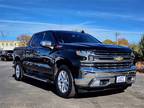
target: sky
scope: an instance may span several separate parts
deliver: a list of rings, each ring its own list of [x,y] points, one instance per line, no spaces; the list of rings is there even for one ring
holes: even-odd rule
[[[131,43],[138,43],[140,40],[141,36],[144,32],[143,27],[144,29],[144,0],[0,0],[0,40],[15,40],[17,36],[24,34],[32,35],[33,33],[46,30],[84,30],[88,33],[91,34],[101,41],[105,40],[106,39],[116,40],[115,35],[116,32],[120,33],[119,34],[118,38],[123,38],[127,39]]]

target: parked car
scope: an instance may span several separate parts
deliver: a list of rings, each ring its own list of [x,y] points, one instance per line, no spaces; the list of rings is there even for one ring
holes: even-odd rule
[[[13,60],[13,50],[3,50],[1,54],[1,59],[2,61]]]
[[[54,84],[56,88],[57,94],[61,96],[66,98],[75,96],[78,92],[79,88],[87,91],[108,90],[108,89],[123,90],[130,86],[134,83],[136,74],[136,70],[133,64],[134,56],[132,50],[126,47],[119,46],[113,45],[106,45],[102,43],[94,37],[88,34],[70,31],[61,31],[51,30],[37,33],[33,35],[27,47],[20,47],[14,49],[14,56],[15,78],[17,80],[22,80],[24,76],[36,79],[45,82],[50,82]]]
[[[0,58],[2,54],[2,53],[1,49],[0,52]]]

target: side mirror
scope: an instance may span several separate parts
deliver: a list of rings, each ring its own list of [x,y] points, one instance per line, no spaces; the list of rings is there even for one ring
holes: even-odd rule
[[[46,47],[51,49],[55,48],[52,46],[52,42],[50,41],[41,41],[40,45],[44,47]]]

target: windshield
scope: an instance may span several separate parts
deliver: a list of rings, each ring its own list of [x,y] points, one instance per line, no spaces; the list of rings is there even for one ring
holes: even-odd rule
[[[101,42],[97,40],[97,39],[92,36],[88,34],[76,32],[56,32],[55,34],[58,42],[61,43],[101,43]]]

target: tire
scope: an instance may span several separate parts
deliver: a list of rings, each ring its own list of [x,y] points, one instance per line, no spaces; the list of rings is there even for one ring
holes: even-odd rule
[[[5,57],[3,57],[3,61],[7,61],[7,58]]]
[[[23,70],[20,62],[16,62],[15,69],[15,78],[17,81],[21,81],[23,78]]]
[[[122,87],[117,90],[117,91],[122,92],[123,92],[129,87],[127,86],[123,87]]]
[[[4,58],[0,57],[0,60],[3,61],[3,59]]]
[[[1,57],[1,60],[4,61],[4,57]]]
[[[56,87],[56,91],[58,95],[64,98],[68,98],[73,97],[77,94],[76,93],[74,82],[73,77],[70,70],[67,66],[63,65],[61,66],[59,67],[61,68],[59,68],[57,73],[55,79],[54,83]]]

